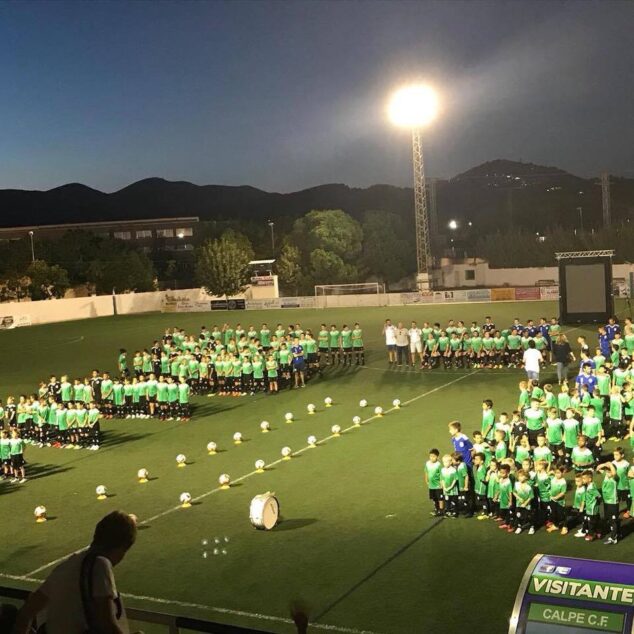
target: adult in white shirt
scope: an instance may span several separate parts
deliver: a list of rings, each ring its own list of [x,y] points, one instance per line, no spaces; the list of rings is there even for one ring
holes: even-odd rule
[[[528,347],[523,354],[523,365],[529,380],[539,380],[539,377],[541,366],[543,359],[541,352],[537,349],[534,340],[531,339],[528,343]]]
[[[411,365],[415,367],[415,358],[417,352],[419,356],[419,360],[422,366],[423,361],[422,348],[422,330],[418,327],[416,322],[412,320],[411,326],[408,332],[409,336],[410,349]]]
[[[46,613],[45,621],[47,634],[83,634],[87,631],[111,634],[129,634],[128,622],[115,582],[113,569],[123,558],[135,541],[137,530],[135,519],[126,513],[115,511],[105,517],[97,524],[92,543],[89,548],[74,554],[54,569],[40,588],[30,595],[17,617],[15,633],[27,634],[31,625],[42,612]]]
[[[391,320],[387,319],[384,324],[383,329],[383,333],[385,340],[387,350],[388,360],[389,363],[396,363],[396,327],[392,324]]]

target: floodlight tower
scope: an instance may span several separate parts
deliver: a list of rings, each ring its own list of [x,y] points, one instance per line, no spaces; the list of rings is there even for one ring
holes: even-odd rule
[[[432,289],[432,262],[430,242],[430,229],[426,190],[422,144],[422,131],[435,117],[437,113],[437,98],[435,92],[427,86],[421,85],[410,85],[397,90],[391,98],[388,109],[389,117],[394,124],[411,130],[412,135],[414,185],[415,219],[417,268],[417,286],[419,291],[428,291]]]

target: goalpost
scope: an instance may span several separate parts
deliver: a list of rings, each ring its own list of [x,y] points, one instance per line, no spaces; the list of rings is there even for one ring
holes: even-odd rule
[[[375,282],[367,283],[340,284],[320,285],[315,285],[315,293],[316,305],[318,308],[356,306],[380,306],[385,304],[385,289],[383,284]]]

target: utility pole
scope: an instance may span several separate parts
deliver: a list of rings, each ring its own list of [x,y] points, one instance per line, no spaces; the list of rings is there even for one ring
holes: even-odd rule
[[[439,234],[438,229],[437,200],[437,178],[429,179],[429,221],[430,243],[430,255],[433,263],[433,258],[439,256],[439,252],[438,238]]]
[[[268,226],[270,227],[271,233],[271,241],[272,255],[274,254],[275,250],[275,243],[274,226],[274,222],[270,220],[268,222]]]
[[[602,198],[603,224],[604,227],[609,227],[611,224],[611,208],[610,185],[610,178],[608,172],[603,172],[601,176]]]

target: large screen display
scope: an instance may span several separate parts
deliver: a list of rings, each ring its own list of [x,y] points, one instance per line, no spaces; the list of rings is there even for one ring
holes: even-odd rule
[[[569,264],[565,265],[567,300],[567,313],[598,313],[606,311],[605,265],[599,263],[592,264]]]

